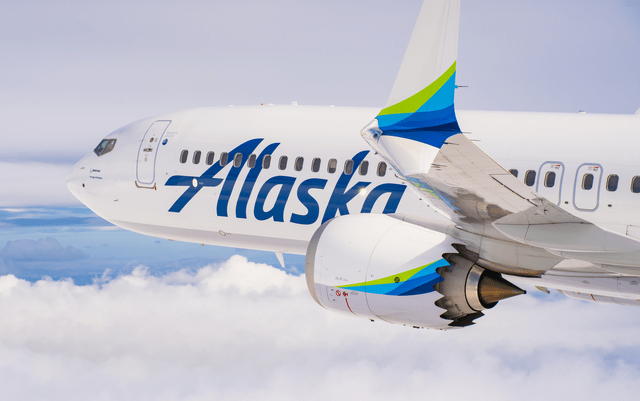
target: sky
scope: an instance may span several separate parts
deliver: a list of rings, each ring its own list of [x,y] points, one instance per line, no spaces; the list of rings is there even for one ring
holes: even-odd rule
[[[203,106],[250,105],[263,103],[382,107],[390,91],[422,1],[369,0],[308,2],[284,1],[0,1],[0,108],[4,130],[0,152],[0,387],[4,399],[126,400],[293,399],[429,397],[435,399],[635,399],[640,371],[640,309],[588,303],[530,289],[528,295],[504,301],[468,329],[445,332],[415,329],[346,317],[326,311],[313,302],[303,281],[304,258],[287,254],[283,270],[272,253],[171,242],[139,235],[111,226],[80,204],[67,190],[63,180],[70,167],[110,132],[135,120],[161,113]],[[515,2],[462,0],[457,84],[456,106],[460,109],[617,113],[634,113],[640,106],[640,0]]]

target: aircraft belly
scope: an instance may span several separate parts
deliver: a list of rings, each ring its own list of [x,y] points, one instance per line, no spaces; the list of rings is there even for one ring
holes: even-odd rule
[[[187,228],[183,228],[141,223],[112,220],[111,222],[123,228],[139,233],[147,235],[171,240],[219,246],[242,248],[266,251],[296,254],[305,254],[308,242],[308,238],[302,239],[283,238],[276,236],[268,236],[252,235],[240,232],[219,230],[206,230]]]

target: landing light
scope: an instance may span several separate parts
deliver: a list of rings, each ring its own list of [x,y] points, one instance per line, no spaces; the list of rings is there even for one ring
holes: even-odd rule
[[[359,195],[362,196],[366,196],[367,194],[367,192],[365,188],[361,188],[359,191]]]

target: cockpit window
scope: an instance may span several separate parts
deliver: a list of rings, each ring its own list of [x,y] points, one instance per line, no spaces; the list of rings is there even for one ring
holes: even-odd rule
[[[105,139],[100,142],[100,144],[94,149],[94,153],[98,156],[101,156],[112,151],[113,150],[116,143],[116,139]]]

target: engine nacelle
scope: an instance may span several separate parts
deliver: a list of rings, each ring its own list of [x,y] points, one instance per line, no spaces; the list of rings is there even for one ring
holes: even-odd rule
[[[523,293],[520,289],[502,279],[499,274],[486,270],[459,256],[451,244],[460,243],[454,238],[442,233],[383,215],[369,214],[358,214],[338,217],[323,224],[315,233],[307,250],[305,271],[307,283],[312,296],[322,306],[328,309],[365,318],[418,327],[445,329],[472,324],[472,320],[482,315],[481,310],[493,307],[499,299]]]

